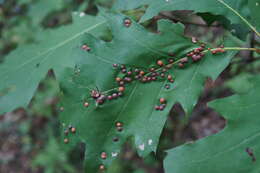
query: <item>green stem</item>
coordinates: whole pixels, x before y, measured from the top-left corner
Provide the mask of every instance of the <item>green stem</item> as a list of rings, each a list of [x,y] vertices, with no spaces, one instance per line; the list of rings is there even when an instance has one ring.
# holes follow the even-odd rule
[[[227,47],[223,49],[226,50],[243,50],[254,51],[259,52],[260,50],[260,49],[256,48],[250,48],[236,47]]]
[[[260,49],[258,48],[251,48],[237,47],[225,47],[223,48],[215,48],[210,50],[214,50],[218,49],[231,50],[235,50],[240,51],[244,50],[251,51],[260,52]]]
[[[251,24],[242,16],[234,9],[231,7],[226,3],[222,0],[216,0],[218,1],[228,8],[229,9],[238,16],[240,17],[243,22],[245,22],[245,24],[246,24],[255,32],[258,37],[260,37],[260,34],[252,24]]]

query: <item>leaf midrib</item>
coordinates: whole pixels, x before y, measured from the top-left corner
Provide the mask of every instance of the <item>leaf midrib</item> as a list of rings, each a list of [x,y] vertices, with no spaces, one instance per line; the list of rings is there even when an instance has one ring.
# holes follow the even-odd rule
[[[106,20],[103,21],[92,26],[84,30],[83,31],[76,34],[68,39],[65,40],[61,42],[55,46],[48,49],[37,55],[31,59],[22,64],[15,69],[14,69],[11,71],[17,70],[18,70],[24,66],[28,64],[38,58],[42,56],[43,55],[50,53],[50,52],[59,48],[70,42],[78,37],[84,33],[88,32],[96,28],[101,25],[106,23]],[[10,71],[6,71],[6,73],[4,73],[0,76],[3,76],[10,72]],[[25,59],[29,59],[28,57]]]

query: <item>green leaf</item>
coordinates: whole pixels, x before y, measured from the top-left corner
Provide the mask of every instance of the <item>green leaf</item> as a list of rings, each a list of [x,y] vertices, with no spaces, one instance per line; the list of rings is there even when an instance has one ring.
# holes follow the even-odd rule
[[[236,52],[231,51],[213,56],[209,51],[199,63],[188,63],[186,68],[179,69],[176,62],[173,69],[170,73],[176,78],[174,83],[169,84],[171,89],[165,89],[166,79],[161,79],[155,82],[145,84],[135,81],[128,85],[123,97],[102,105],[97,105],[94,99],[90,99],[90,91],[97,87],[103,93],[110,94],[118,88],[114,78],[121,74],[112,68],[112,63],[124,64],[129,68],[139,68],[147,70],[151,67],[155,67],[158,59],[165,61],[169,58],[169,52],[174,52],[177,59],[183,58],[189,52],[200,45],[191,43],[191,39],[185,37],[183,33],[183,25],[164,20],[159,21],[158,27],[159,33],[148,32],[140,25],[134,22],[128,27],[124,25],[126,16],[106,14],[107,20],[97,17],[84,16],[80,13],[81,18],[77,17],[73,26],[64,27],[52,32],[44,32],[39,37],[40,45],[30,45],[19,48],[8,56],[6,62],[0,66],[1,75],[0,102],[0,111],[5,112],[21,106],[25,107],[33,95],[38,85],[49,69],[53,69],[56,77],[60,84],[62,95],[61,105],[63,112],[60,117],[64,130],[68,130],[69,124],[77,128],[76,134],[68,134],[69,143],[73,145],[80,141],[86,143],[86,163],[88,171],[95,172],[100,164],[108,166],[119,153],[122,145],[129,137],[133,137],[139,154],[145,156],[156,149],[161,132],[169,111],[174,103],[181,102],[186,112],[191,112],[203,88],[204,81],[208,76],[214,79],[222,72]],[[91,35],[98,36],[108,19],[113,35],[113,40],[109,42],[102,41]],[[155,111],[154,107],[161,96],[167,100],[167,107],[162,111]],[[123,132],[118,132],[114,126],[117,121],[123,122]],[[103,151],[107,152],[107,160],[100,159],[100,155]],[[90,51],[81,50],[84,43],[90,47]],[[90,103],[88,108],[82,106],[86,100]],[[119,142],[112,142],[114,137],[119,137]],[[231,42],[224,45],[235,45]]]
[[[168,151],[168,154],[164,162],[164,166],[166,173],[206,173],[210,172],[212,173],[227,172],[231,173],[246,172],[258,173],[260,169],[260,165],[258,164],[260,153],[259,141],[260,131],[259,125],[260,121],[259,115],[260,113],[260,80],[259,76],[254,76],[250,81],[253,86],[249,92],[245,94],[237,95],[222,99],[210,102],[209,106],[213,108],[226,118],[227,122],[227,125],[223,131],[215,135],[207,137],[194,143],[189,143]]]
[[[248,1],[249,7],[253,21],[253,22],[257,28],[257,30],[260,30],[260,0],[250,0]]]
[[[237,93],[247,93],[253,86],[250,82],[251,77],[252,79],[252,74],[246,73],[242,73],[238,75],[231,79],[226,82],[225,81],[225,86],[229,87],[230,88]]]
[[[62,9],[64,3],[63,1],[65,0],[38,0],[30,5],[29,8],[28,15],[31,17],[33,26],[38,26],[46,16],[51,12]]]
[[[47,143],[45,148],[33,159],[32,163],[33,167],[41,166],[41,167],[45,168],[45,172],[54,173],[70,172],[74,172],[76,171],[70,163],[68,157],[69,153],[63,150],[59,144],[53,136],[53,134],[50,134],[50,138]]]
[[[31,3],[32,0],[18,0],[17,3],[19,5],[21,5]]]
[[[152,0],[142,0],[138,1],[136,0],[133,1],[129,0],[118,0],[114,3],[113,8],[115,10],[129,10],[133,9],[149,4],[153,2]]]
[[[24,45],[20,47],[5,58],[7,60],[0,65],[0,113],[8,112],[18,107],[26,107],[33,95],[39,83],[45,76],[50,69],[53,69],[58,80],[60,80],[60,75],[66,67],[74,67],[76,58],[78,58],[72,55],[75,50],[80,49],[78,43],[84,33],[100,34],[101,29],[105,27],[106,20],[101,17],[93,17],[89,16],[79,17],[78,15],[74,15],[74,21],[73,25],[65,26],[53,31],[41,32],[38,38],[39,44]]]
[[[222,15],[226,17],[233,23],[240,23],[241,21],[240,17],[231,10],[230,8],[232,8],[242,14],[244,13],[247,14],[248,9],[244,9],[245,0],[231,0],[227,1],[219,0],[207,0],[209,1],[201,0],[196,1],[184,0],[186,1],[180,0],[162,0],[158,1],[153,1],[149,6],[145,14],[140,21],[144,21],[151,18],[156,15],[160,12],[162,11],[177,10],[193,10],[193,11],[202,13],[204,12],[211,13],[217,15]]]
[[[36,33],[29,27],[29,22],[23,18],[17,18],[14,20],[8,20],[8,25],[14,26],[7,29],[4,29],[1,34],[1,46],[4,46],[10,42],[23,44],[27,42],[32,40],[33,36]]]
[[[233,35],[237,37],[242,40],[246,40],[247,37],[249,32],[250,32],[250,28],[249,27],[245,27],[243,24],[239,23],[235,24],[230,24],[233,22],[231,22],[224,16],[218,15],[214,15],[210,13],[198,13],[199,16],[202,17],[205,22],[209,25],[213,24],[213,22],[217,21],[229,31],[231,31]]]
[[[58,83],[55,79],[49,78],[48,78],[44,80],[43,81],[41,84],[41,89],[38,90],[34,96],[31,105],[30,103],[30,108],[26,111],[29,113],[36,115],[47,116],[51,116],[53,111],[53,109],[51,105],[55,103],[54,102],[57,97],[59,92],[59,88]]]
[[[209,52],[202,61],[194,64],[190,64],[187,68],[178,69],[175,65],[171,73],[177,77],[169,90],[165,89],[166,80],[162,79],[155,82],[145,84],[137,81],[134,81],[126,86],[126,90],[123,97],[118,98],[117,100],[107,101],[102,105],[97,105],[95,101],[90,95],[91,90],[95,90],[96,86],[100,92],[107,95],[117,91],[116,77],[122,75],[118,70],[113,69],[112,64],[125,64],[128,69],[138,67],[142,69],[147,69],[151,67],[156,67],[156,61],[159,59],[167,60],[169,52],[173,51],[177,58],[183,57],[192,49],[199,46],[192,43],[190,39],[184,37],[183,32],[184,27],[180,24],[174,24],[166,20],[160,20],[158,24],[160,34],[154,34],[147,31],[141,26],[133,21],[130,27],[124,27],[124,22],[125,16],[117,15],[110,15],[106,14],[113,34],[113,40],[110,42],[103,42],[90,35],[86,34],[79,44],[87,44],[92,50],[88,52],[80,50],[76,55],[83,58],[78,63],[75,69],[69,67],[63,75],[64,80],[61,83],[62,96],[61,101],[62,112],[60,118],[63,125],[63,130],[67,130],[70,125],[77,129],[76,134],[71,134],[67,137],[71,146],[80,141],[86,143],[86,169],[88,173],[96,172],[99,165],[104,164],[107,168],[120,152],[121,146],[132,135],[139,155],[145,156],[156,149],[160,135],[168,114],[173,104],[177,102],[181,102],[186,111],[190,112],[197,101],[199,95],[203,88],[204,81],[208,75],[214,79],[223,71],[235,53],[232,51],[214,56]],[[164,97],[167,101],[167,107],[162,111],[156,111],[153,107],[157,104],[160,97]],[[124,130],[118,133],[115,126],[116,122],[122,122]],[[102,152],[106,152],[107,156],[107,160],[102,160],[100,156]],[[113,142],[113,137],[119,137],[119,142]],[[90,105],[87,108],[83,106],[85,101]]]
[[[139,22],[143,22],[150,19],[158,14],[163,11],[184,10],[191,10],[197,13],[211,13],[214,15],[221,15],[225,17],[230,20],[231,24],[236,24],[242,23],[248,26],[252,29],[255,28],[249,22],[251,18],[247,2],[251,4],[252,9],[251,10],[251,16],[254,12],[256,17],[251,17],[257,19],[259,15],[257,13],[259,8],[256,1],[238,0],[207,0],[209,1],[201,0],[194,1],[188,0],[161,0],[155,1],[151,0],[135,1],[127,1],[127,3],[123,0],[117,0],[114,6],[114,10],[125,10],[139,7],[144,5],[148,5],[148,8],[143,16]]]

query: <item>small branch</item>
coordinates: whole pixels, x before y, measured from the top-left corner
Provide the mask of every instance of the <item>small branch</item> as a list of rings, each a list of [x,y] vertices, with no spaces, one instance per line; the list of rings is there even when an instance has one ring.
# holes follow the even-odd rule
[[[250,48],[236,47],[226,47],[221,49],[228,50],[236,50],[240,51],[245,50],[250,51],[254,51],[258,53],[260,53],[260,49],[258,48]]]
[[[256,48],[251,48],[235,47],[226,47],[222,48],[213,48],[209,50],[208,49],[203,51],[203,53],[207,53],[207,52],[216,50],[220,49],[228,51],[229,50],[233,50],[240,51],[245,50],[250,51],[254,51],[260,53],[260,49]],[[179,59],[173,62],[168,64],[169,65],[175,65],[181,62],[182,60],[182,58]],[[115,88],[114,88],[107,90],[101,92],[101,93],[105,94],[111,91],[116,90],[119,88],[117,87]],[[155,71],[159,71],[163,68],[165,68],[164,66],[162,67],[158,67],[160,68],[155,69]],[[147,76],[151,74],[153,72],[149,72],[144,75],[145,76]],[[84,98],[87,100],[92,97],[86,97],[88,98]],[[191,50],[187,52],[193,51]]]

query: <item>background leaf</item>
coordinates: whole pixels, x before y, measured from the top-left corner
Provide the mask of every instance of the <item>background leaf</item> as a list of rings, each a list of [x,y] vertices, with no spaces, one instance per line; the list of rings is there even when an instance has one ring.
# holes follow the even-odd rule
[[[114,5],[114,10],[127,10],[147,5],[149,6],[139,22],[143,22],[157,15],[161,12],[165,11],[186,10],[191,10],[197,13],[210,13],[214,15],[220,15],[225,17],[230,20],[231,26],[224,21],[228,28],[233,28],[235,32],[239,32],[233,34],[237,35],[241,35],[241,24],[245,27],[245,23],[241,19],[233,10],[237,11],[241,16],[250,21],[251,18],[248,6],[248,3],[253,4],[254,8],[250,11],[254,10],[257,14],[257,9],[256,2],[249,1],[245,0],[227,0],[229,1],[221,0],[210,0],[206,1],[202,0],[197,1],[169,0],[161,0],[155,1],[151,0],[135,1],[130,1],[118,0]],[[220,18],[214,18],[210,17],[214,20]],[[239,38],[245,38],[244,36]],[[260,15],[255,15],[258,16]]]
[[[211,0],[207,1],[201,0],[194,2],[196,1],[191,1],[171,0],[162,0],[158,1],[153,1],[149,6],[145,14],[140,21],[144,21],[156,15],[160,12],[162,11],[177,10],[192,10],[196,12],[208,12],[217,15],[222,15],[226,17],[233,23],[240,23],[241,19],[222,3],[223,2],[225,3],[235,10],[244,15],[245,15],[246,18],[248,14],[249,13],[247,8],[243,8],[245,7],[244,4],[248,1],[244,0],[231,0],[227,1],[219,0]]]
[[[217,173],[223,171],[232,173],[243,172],[249,172],[256,173],[260,170],[259,164],[257,164],[260,151],[259,144],[259,134],[260,136],[259,120],[258,116],[260,112],[259,106],[260,94],[260,78],[256,76],[250,79],[253,86],[247,94],[236,95],[226,98],[217,100],[210,103],[209,106],[213,108],[226,118],[227,122],[226,128],[221,132],[216,135],[207,137],[194,143],[189,143],[168,151],[168,154],[164,162],[164,165],[166,173],[197,173],[208,172]]]
[[[48,141],[46,148],[44,148],[44,151],[35,157],[32,163],[34,167],[39,166],[44,166],[48,169],[45,170],[46,173],[61,173],[65,171],[70,173],[75,172],[74,168],[69,164],[69,160],[68,160],[66,151],[63,150],[59,144],[59,142],[53,137],[51,137]]]
[[[248,3],[250,10],[253,21],[253,22],[257,28],[257,30],[260,30],[260,0],[249,0]]]
[[[115,10],[129,10],[133,9],[149,4],[153,2],[152,0],[146,0],[138,1],[122,0],[118,0],[114,3],[113,8]]]
[[[247,93],[253,86],[251,82],[250,83],[250,79],[251,79],[253,75],[249,73],[241,73],[225,83],[225,86],[229,87],[234,91],[237,93]]]
[[[31,5],[29,9],[28,15],[32,17],[32,23],[34,26],[38,26],[46,16],[51,12],[62,9],[64,1],[65,0],[54,0],[56,1],[50,0],[38,0]]]
[[[82,35],[87,32],[92,33],[99,33],[100,29],[105,27],[105,20],[101,17],[93,17],[89,16],[81,17],[75,14],[74,24],[66,27],[62,27],[54,31],[47,31],[38,36],[38,41],[41,43],[37,45],[34,44],[22,46],[6,57],[6,61],[0,66],[0,84],[0,113],[8,112],[18,107],[25,107],[31,99],[39,83],[45,76],[50,69],[53,69],[57,78],[60,79],[60,75],[65,67],[74,67],[76,57],[74,57],[72,52],[81,47],[77,47],[77,43]]]

